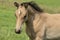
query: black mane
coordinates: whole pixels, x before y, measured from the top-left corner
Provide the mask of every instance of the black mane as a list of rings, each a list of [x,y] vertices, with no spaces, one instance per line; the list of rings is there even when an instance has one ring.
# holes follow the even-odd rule
[[[43,9],[42,9],[33,1],[29,2],[24,2],[20,4],[23,5],[28,4],[29,5],[37,11],[39,12],[43,12]]]

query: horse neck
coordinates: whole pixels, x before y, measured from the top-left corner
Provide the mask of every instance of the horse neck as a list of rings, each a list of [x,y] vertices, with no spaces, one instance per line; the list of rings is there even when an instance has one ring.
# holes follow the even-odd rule
[[[28,21],[26,23],[26,30],[30,30],[27,32],[29,32],[33,34],[34,32],[35,33],[39,30],[40,30],[40,29],[42,26],[45,21],[46,17],[45,19],[45,13],[41,13],[37,12],[33,9],[29,7],[28,12]],[[39,29],[38,29],[38,28],[39,28]],[[33,33],[32,33],[32,32],[33,32]]]
[[[31,14],[31,13],[33,14],[40,13],[38,12],[33,8],[31,6],[27,6],[29,7],[27,8],[29,13]]]
[[[43,14],[43,12],[39,12],[35,10],[35,9],[30,6],[29,5],[27,9],[28,11],[29,17],[33,16],[32,17],[32,18],[35,17],[40,18],[41,14]]]
[[[41,13],[36,11],[36,10],[29,6],[28,9],[28,21],[27,25],[33,25],[33,22],[38,21],[39,21],[41,17]]]

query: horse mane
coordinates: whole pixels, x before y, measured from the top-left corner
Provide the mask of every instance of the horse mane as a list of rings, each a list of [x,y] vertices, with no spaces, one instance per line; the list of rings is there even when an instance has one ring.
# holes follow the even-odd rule
[[[43,12],[43,11],[36,3],[32,1],[32,2],[29,3],[29,5],[35,9],[35,10],[39,12]]]
[[[39,12],[43,12],[43,9],[42,9],[33,1],[29,2],[24,2],[20,4],[24,5],[22,4],[28,4],[29,5],[37,11]]]

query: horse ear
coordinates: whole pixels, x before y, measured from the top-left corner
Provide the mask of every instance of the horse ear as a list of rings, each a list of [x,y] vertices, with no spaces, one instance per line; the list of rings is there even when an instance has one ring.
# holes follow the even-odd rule
[[[14,5],[18,8],[19,7],[19,3],[15,2],[14,1]]]

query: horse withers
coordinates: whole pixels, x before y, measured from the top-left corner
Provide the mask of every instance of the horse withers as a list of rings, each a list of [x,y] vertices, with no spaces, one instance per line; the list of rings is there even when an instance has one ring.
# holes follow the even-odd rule
[[[44,40],[51,39],[58,40],[54,38],[59,38],[60,36],[60,14],[49,14],[44,12],[43,9],[40,8],[35,2],[31,1],[32,2],[24,2],[20,4],[16,2],[14,2],[14,4],[17,8],[16,12],[15,16],[16,14],[16,28],[15,32],[18,34],[21,33],[22,29],[21,31],[23,23],[25,22],[26,24],[26,32],[30,39],[31,40]]]

